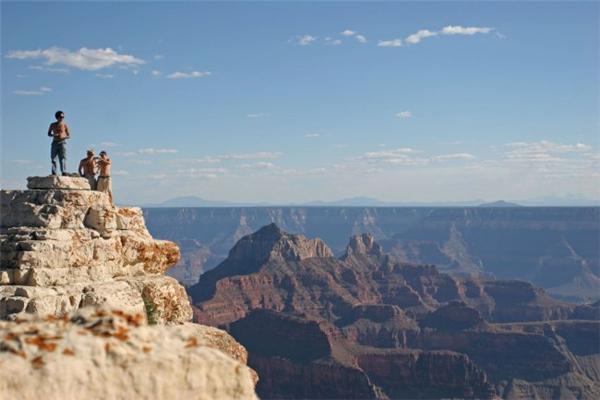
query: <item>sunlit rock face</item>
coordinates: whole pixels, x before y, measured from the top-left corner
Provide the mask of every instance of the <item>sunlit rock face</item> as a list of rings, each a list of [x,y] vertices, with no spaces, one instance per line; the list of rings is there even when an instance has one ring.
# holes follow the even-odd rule
[[[173,279],[162,274],[180,259],[179,248],[172,242],[153,239],[146,228],[142,212],[139,208],[120,208],[112,205],[106,194],[90,190],[86,179],[73,177],[30,177],[28,181],[28,190],[0,190],[0,319],[13,319],[23,314],[59,316],[85,306],[112,306],[124,311],[145,314],[146,307],[151,307],[158,323],[173,323],[190,321],[192,314],[185,290]]]
[[[95,399],[99,398],[120,399],[257,399],[254,391],[255,373],[246,366],[247,355],[246,350],[224,331],[210,327],[188,323],[177,325],[145,326],[143,315],[93,308],[84,308],[69,316],[40,318],[29,315],[14,321],[0,321],[0,399]]]
[[[81,398],[144,399],[166,398],[181,399],[256,399],[254,388],[259,376],[246,365],[248,356],[245,349],[223,330],[191,323],[192,309],[184,288],[174,279],[163,274],[180,259],[180,250],[174,242],[153,239],[146,228],[140,208],[121,208],[113,206],[105,194],[90,190],[87,179],[68,177],[33,177],[28,179],[28,190],[1,190],[0,196],[0,399]]]

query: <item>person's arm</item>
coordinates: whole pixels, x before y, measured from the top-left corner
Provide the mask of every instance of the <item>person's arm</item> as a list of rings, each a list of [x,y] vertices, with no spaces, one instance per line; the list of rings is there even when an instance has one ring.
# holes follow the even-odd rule
[[[84,176],[84,173],[82,172],[84,165],[84,160],[81,160],[78,168],[78,173],[79,171],[80,176]]]
[[[68,125],[65,123],[66,138],[70,138],[70,131]]]
[[[53,127],[53,123],[51,123],[48,129],[48,133],[46,134],[50,137],[53,136],[52,131]]]

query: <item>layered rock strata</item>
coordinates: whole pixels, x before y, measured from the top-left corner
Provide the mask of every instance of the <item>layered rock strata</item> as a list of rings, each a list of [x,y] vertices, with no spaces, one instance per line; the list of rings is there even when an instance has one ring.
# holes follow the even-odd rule
[[[179,249],[173,242],[152,239],[146,228],[140,208],[121,208],[112,206],[106,194],[90,190],[86,179],[67,177],[33,177],[28,180],[28,190],[0,190],[0,319],[14,318],[23,314],[46,315],[50,314],[59,316],[85,306],[112,306],[128,312],[145,313],[147,308],[152,309],[157,322],[182,322],[191,320],[191,309],[184,289],[173,279],[162,274],[179,260]]]
[[[332,257],[329,251],[311,251],[319,241],[289,234],[271,224],[242,239],[231,251],[228,259],[201,277],[198,284],[190,288],[198,321],[225,328],[248,349],[250,366],[262,376],[257,388],[258,395],[268,398],[488,398],[570,398],[593,399],[600,397],[600,322],[597,317],[600,304],[577,305],[550,298],[544,291],[526,282],[459,278],[440,272],[435,266],[409,264],[383,252],[371,235],[354,236],[340,259]]]

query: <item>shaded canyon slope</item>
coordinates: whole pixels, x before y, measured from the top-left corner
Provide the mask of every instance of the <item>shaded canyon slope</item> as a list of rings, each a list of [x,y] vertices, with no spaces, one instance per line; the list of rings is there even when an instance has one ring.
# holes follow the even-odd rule
[[[187,289],[193,300],[195,318],[198,322],[227,329],[249,352],[249,365],[262,377],[257,386],[258,395],[265,398],[490,398],[499,397],[564,398],[598,398],[600,393],[599,303],[578,305],[554,299],[543,290],[523,281],[490,279],[481,277],[457,277],[441,272],[434,266],[408,263],[386,253],[370,234],[354,235],[338,259],[322,240],[287,233],[273,223],[240,239],[220,265],[202,275],[198,284]]]
[[[600,299],[600,208],[596,207],[472,207],[438,208],[416,207],[250,207],[246,208],[154,208],[144,210],[148,228],[155,237],[176,242],[181,247],[182,261],[168,273],[187,286],[195,284],[202,272],[212,269],[227,257],[228,250],[241,238],[272,222],[288,232],[322,238],[338,257],[345,251],[347,237],[364,233],[371,233],[385,250],[403,261],[416,264],[434,264],[442,271],[457,275],[466,275],[525,280],[545,289],[555,298],[578,302],[588,302]]]

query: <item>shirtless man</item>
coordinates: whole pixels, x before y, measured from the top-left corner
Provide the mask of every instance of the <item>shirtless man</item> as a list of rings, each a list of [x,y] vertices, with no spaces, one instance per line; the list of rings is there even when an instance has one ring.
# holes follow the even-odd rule
[[[62,175],[67,175],[66,168],[66,140],[70,138],[70,132],[68,127],[64,120],[64,113],[58,110],[55,114],[56,122],[51,123],[48,130],[48,136],[53,138],[51,146],[52,175],[56,175],[56,158],[58,157],[60,163],[60,167]]]
[[[87,178],[90,184],[91,189],[94,190],[96,189],[96,181],[95,177],[97,170],[97,166],[96,161],[94,157],[94,151],[90,149],[87,152],[87,157],[81,160],[79,166],[78,171],[81,176]]]
[[[101,151],[99,154],[100,156],[97,161],[99,168],[99,177],[98,177],[96,190],[109,194],[110,203],[114,204],[112,194],[112,186],[110,172],[111,174],[111,161],[108,157],[106,151]]]

